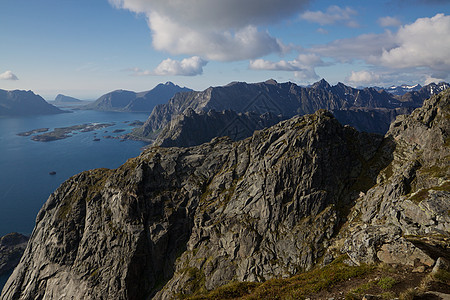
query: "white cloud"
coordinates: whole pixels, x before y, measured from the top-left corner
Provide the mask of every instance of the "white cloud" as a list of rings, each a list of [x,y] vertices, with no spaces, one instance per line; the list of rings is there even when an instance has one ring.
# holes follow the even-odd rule
[[[450,33],[450,17],[443,14],[439,14],[430,18],[419,18],[414,23],[401,26],[396,33],[388,30],[381,34],[366,34],[353,38],[337,40],[325,45],[320,45],[314,46],[309,50],[322,56],[332,58],[341,63],[348,63],[357,60],[363,61],[367,64],[397,71],[403,70],[423,76],[424,74],[436,78],[448,78],[450,73]]]
[[[402,26],[395,36],[397,46],[390,49],[384,49],[380,58],[380,61],[383,65],[396,68],[421,67],[429,68],[434,70],[450,72],[450,17],[443,14],[438,14],[431,18],[419,18],[413,24]]]
[[[18,80],[18,77],[13,73],[11,72],[13,71],[7,70],[9,71],[5,71],[5,72],[0,74],[0,79],[3,80]]]
[[[327,8],[326,12],[318,11],[307,11],[301,14],[300,18],[307,21],[320,24],[322,26],[326,25],[330,25],[338,23],[342,23],[349,27],[359,27],[359,25],[356,21],[352,20],[353,16],[357,15],[357,12],[349,7],[344,8],[334,5]]]
[[[261,70],[284,71],[294,71],[294,76],[301,79],[317,79],[318,77],[315,71],[315,67],[328,65],[322,61],[322,60],[318,55],[314,54],[300,54],[297,58],[291,61],[287,61],[283,60],[276,62],[269,61],[262,59],[258,59],[250,61],[249,68],[253,70]]]
[[[192,76],[199,75],[203,73],[203,67],[208,63],[196,55],[195,56],[190,58],[186,58],[180,61],[177,61],[169,58],[163,61],[158,65],[154,71],[154,75],[173,75]]]
[[[326,29],[322,28],[318,28],[316,31],[319,33],[324,34],[328,34],[329,33]]]
[[[363,70],[361,71],[352,71],[350,76],[347,79],[349,82],[357,84],[368,84],[366,83],[374,84],[374,83],[379,81],[380,80],[380,76],[372,72],[371,72]]]
[[[153,71],[147,70],[143,70],[137,67],[133,68],[123,70],[131,72],[133,76],[192,76],[201,75],[203,72],[203,68],[208,62],[204,60],[197,56],[193,56],[195,57],[186,58],[179,61],[168,58],[162,61]]]
[[[385,16],[387,17],[382,17],[378,19],[378,22],[380,26],[385,27],[397,27],[401,25],[401,22],[397,18],[389,16]]]
[[[282,20],[287,17],[296,13],[307,4],[310,0],[249,0],[245,1],[237,0],[198,0],[194,1],[176,0],[109,0],[110,3],[119,8],[127,9],[137,13],[144,13],[148,18],[148,23],[152,33],[153,45],[157,50],[166,51],[172,54],[182,54],[200,56],[210,60],[231,61],[257,58],[270,53],[283,52],[285,46],[278,40],[265,31],[258,30],[258,26],[265,25]]]

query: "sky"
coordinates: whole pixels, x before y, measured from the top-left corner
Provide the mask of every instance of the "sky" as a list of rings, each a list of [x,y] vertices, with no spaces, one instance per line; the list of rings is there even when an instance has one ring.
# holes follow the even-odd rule
[[[374,1],[272,0],[0,0],[0,89],[13,90],[31,90],[52,101],[58,93],[86,100],[96,99],[105,93],[118,89],[141,91],[150,90],[159,83],[170,82],[202,91],[210,86],[224,85],[234,81],[259,82],[272,78],[280,82],[290,81],[304,86],[325,78],[331,85],[340,82],[353,86],[383,86],[450,81],[450,0],[380,0]]]

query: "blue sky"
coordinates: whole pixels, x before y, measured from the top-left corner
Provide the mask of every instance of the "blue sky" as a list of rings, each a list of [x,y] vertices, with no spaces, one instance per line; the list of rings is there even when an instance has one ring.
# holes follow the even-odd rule
[[[198,90],[235,81],[257,82],[273,78],[280,82],[291,81],[304,86],[323,78],[333,84],[341,82],[354,86],[365,86],[438,82],[442,80],[450,81],[450,0],[326,1],[300,0],[32,0],[0,0],[0,89],[17,89],[32,90],[50,100],[60,93],[84,99],[94,99],[107,92],[117,89],[140,91],[149,90],[159,83],[169,81]]]

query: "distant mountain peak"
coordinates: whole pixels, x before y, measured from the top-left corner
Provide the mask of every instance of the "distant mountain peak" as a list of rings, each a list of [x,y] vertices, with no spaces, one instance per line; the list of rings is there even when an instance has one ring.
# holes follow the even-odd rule
[[[324,79],[322,78],[321,80],[315,83],[310,87],[315,88],[320,88],[329,89],[331,87],[329,83]]]
[[[124,111],[147,112],[151,112],[155,105],[166,103],[169,99],[179,92],[191,91],[191,89],[183,87],[183,88],[169,81],[168,82],[159,84],[151,90],[135,93],[137,92],[119,89],[103,95],[95,101],[95,102],[84,107],[85,109],[89,109],[109,111]]]

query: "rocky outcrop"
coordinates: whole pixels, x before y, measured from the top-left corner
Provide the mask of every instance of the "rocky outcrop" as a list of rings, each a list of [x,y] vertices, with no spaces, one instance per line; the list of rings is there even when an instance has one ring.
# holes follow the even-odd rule
[[[391,126],[386,138],[393,141],[385,146],[385,153],[392,153],[392,161],[377,177],[377,184],[358,200],[350,216],[348,227],[341,233],[340,250],[347,253],[355,263],[380,261],[399,264],[432,266],[438,257],[449,258],[450,242],[450,217],[448,213],[450,209],[450,150],[449,146],[450,122],[450,91],[448,90],[425,102],[423,107],[414,111],[410,116],[400,116]]]
[[[2,299],[29,298],[60,298],[95,299],[99,298],[142,299],[152,296],[161,299],[171,298],[178,293],[191,293],[199,289],[212,289],[231,280],[263,280],[276,276],[287,276],[312,267],[324,253],[332,237],[336,234],[343,216],[340,208],[361,191],[353,189],[364,165],[375,153],[381,138],[360,133],[349,127],[344,127],[328,112],[320,111],[314,114],[285,121],[268,129],[256,132],[251,138],[235,143],[226,138],[215,139],[209,143],[191,148],[163,148],[153,147],[116,170],[95,170],[84,172],[68,180],[52,194],[37,216],[36,225],[24,256],[3,290]]]
[[[168,82],[164,84],[159,84],[151,90],[137,93],[132,91],[122,90],[117,90],[106,94],[102,96],[94,102],[83,107],[83,109],[89,109],[105,111],[117,111],[140,112],[151,112],[156,105],[165,103],[177,93],[191,91],[190,89],[176,85],[171,82]]]
[[[0,238],[0,277],[15,268],[19,261],[24,251],[28,241],[28,237],[18,233],[11,233]]]
[[[14,90],[12,91],[0,90],[0,116],[19,116],[40,115],[53,114],[64,113],[64,111],[48,103],[40,96],[35,94],[31,91]]]

